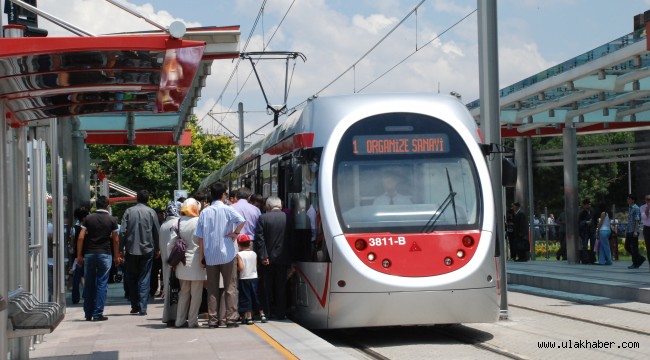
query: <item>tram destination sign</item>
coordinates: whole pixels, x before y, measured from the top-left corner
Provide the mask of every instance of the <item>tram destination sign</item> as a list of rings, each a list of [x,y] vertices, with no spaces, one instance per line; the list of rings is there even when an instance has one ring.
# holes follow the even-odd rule
[[[382,155],[405,154],[418,154],[449,153],[449,142],[447,134],[391,134],[389,135],[362,135],[354,136],[352,140],[353,144],[353,153],[356,155]]]

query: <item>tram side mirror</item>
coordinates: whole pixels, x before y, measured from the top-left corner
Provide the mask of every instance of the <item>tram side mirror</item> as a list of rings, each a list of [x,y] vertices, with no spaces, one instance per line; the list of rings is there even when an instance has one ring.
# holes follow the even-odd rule
[[[502,159],[502,186],[507,187],[513,187],[516,185],[517,177],[517,168],[512,159],[504,157]]]
[[[302,165],[296,164],[291,167],[290,169],[288,185],[288,193],[298,193],[302,192]]]

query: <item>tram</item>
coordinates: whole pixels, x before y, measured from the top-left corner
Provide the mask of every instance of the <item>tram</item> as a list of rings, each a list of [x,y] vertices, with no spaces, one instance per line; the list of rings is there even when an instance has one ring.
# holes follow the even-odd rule
[[[264,196],[278,195],[294,220],[295,272],[290,280],[290,299],[292,318],[307,328],[322,329],[485,322],[495,322],[499,314],[498,295],[500,290],[496,260],[494,199],[480,132],[465,106],[456,97],[436,94],[357,94],[348,96],[321,97],[310,100],[304,108],[292,114],[271,133],[204,180],[201,189],[221,180],[232,189],[245,186]]]

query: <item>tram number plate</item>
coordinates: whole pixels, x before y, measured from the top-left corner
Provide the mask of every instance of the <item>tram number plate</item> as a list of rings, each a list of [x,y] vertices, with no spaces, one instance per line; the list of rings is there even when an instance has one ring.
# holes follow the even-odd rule
[[[404,237],[395,237],[397,238],[389,237],[379,237],[375,238],[369,238],[369,245],[372,246],[391,246],[395,245],[397,246],[401,246],[406,244],[406,238]]]

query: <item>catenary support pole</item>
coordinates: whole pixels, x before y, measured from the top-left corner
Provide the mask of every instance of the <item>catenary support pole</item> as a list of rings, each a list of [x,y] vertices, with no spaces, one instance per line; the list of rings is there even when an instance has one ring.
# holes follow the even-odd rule
[[[481,105],[480,114],[481,128],[487,143],[501,145],[500,129],[498,54],[497,27],[497,6],[496,1],[482,0],[477,0],[478,16],[479,62],[480,93]],[[495,202],[495,238],[500,249],[499,266],[499,272],[498,276],[501,280],[500,319],[508,319],[508,314],[506,277],[505,264],[505,246],[504,205],[502,201],[502,154],[496,153],[487,160],[491,176],[493,197]]]

